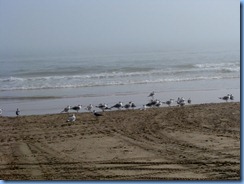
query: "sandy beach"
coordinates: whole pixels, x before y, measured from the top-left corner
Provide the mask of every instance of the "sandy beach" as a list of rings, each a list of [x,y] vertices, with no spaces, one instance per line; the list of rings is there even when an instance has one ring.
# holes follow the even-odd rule
[[[0,117],[0,180],[7,180],[219,180],[240,180],[240,102],[235,102],[229,103],[214,103],[194,105],[190,105],[183,107],[165,107],[148,109],[144,111],[139,109],[133,110],[110,111],[104,112],[102,117],[97,118],[91,113],[76,113],[76,122],[66,122],[68,114],[37,115],[14,117]]]

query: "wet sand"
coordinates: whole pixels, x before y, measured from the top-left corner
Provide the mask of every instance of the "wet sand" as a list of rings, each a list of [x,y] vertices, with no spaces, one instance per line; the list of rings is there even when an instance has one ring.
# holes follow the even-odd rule
[[[183,107],[165,107],[142,110],[132,110],[110,111],[104,112],[102,117],[95,118],[92,113],[77,113],[75,122],[66,122],[68,114],[35,115],[16,117],[0,117],[0,179],[5,180],[219,180],[240,180],[240,102],[218,103],[191,105]]]

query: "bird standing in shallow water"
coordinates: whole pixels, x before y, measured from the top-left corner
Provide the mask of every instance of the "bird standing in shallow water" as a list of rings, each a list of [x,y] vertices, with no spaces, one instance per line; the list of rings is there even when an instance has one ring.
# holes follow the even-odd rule
[[[108,108],[108,106],[109,105],[100,103],[98,106],[94,106],[98,108],[99,108],[103,111],[110,109],[112,108]]]
[[[219,99],[225,100],[226,102],[230,99],[231,95],[229,93],[228,95],[223,97],[219,97]]]
[[[153,90],[149,95],[148,97],[152,97],[153,100],[154,98],[155,92]]]
[[[116,108],[120,110],[123,106],[123,104],[124,103],[120,102],[111,107],[112,108]]]
[[[73,110],[77,111],[78,114],[79,109],[80,111],[82,107],[83,106],[80,105],[72,107],[72,111]]]
[[[69,104],[67,107],[66,106],[62,112],[61,110],[61,113],[65,112],[66,114],[71,108],[71,106]]]
[[[234,97],[231,93],[230,96],[230,100],[234,100]]]
[[[17,107],[16,114],[18,117],[20,115],[20,111]]]
[[[164,103],[168,105],[168,106],[172,106],[171,105],[174,101],[174,99],[170,99],[169,101],[163,102]]]
[[[91,105],[90,103],[86,108],[87,110],[91,112],[91,111],[93,107],[92,103]]]

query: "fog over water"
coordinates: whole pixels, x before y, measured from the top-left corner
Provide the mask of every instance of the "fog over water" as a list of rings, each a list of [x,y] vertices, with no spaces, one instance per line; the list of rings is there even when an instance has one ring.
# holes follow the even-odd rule
[[[0,57],[9,56],[31,55],[38,56],[47,55],[102,54],[106,53],[141,52],[150,51],[201,48],[209,48],[210,46],[225,47],[239,47],[240,43],[240,1],[236,0],[125,0],[121,1],[115,0],[37,0],[0,0]]]

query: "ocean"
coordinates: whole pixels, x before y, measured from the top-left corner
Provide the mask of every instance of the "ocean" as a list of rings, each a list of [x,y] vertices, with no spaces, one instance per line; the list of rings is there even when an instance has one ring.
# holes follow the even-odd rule
[[[101,103],[110,103],[110,106],[119,101],[126,103],[131,100],[136,102],[139,108],[149,100],[147,96],[151,91],[155,91],[156,97],[163,101],[169,100],[169,98],[176,98],[180,95],[192,98],[193,103],[221,102],[216,95],[223,96],[229,93],[235,93],[235,102],[240,100],[240,49],[205,49],[177,50],[146,52],[140,52],[117,54],[67,55],[63,56],[13,57],[0,57],[0,107],[4,110],[4,114],[8,116],[14,115],[16,108],[20,108],[25,115],[34,114],[59,113],[66,105],[75,105],[80,104],[85,106],[91,103],[94,105]],[[209,93],[208,98],[202,98]]]

